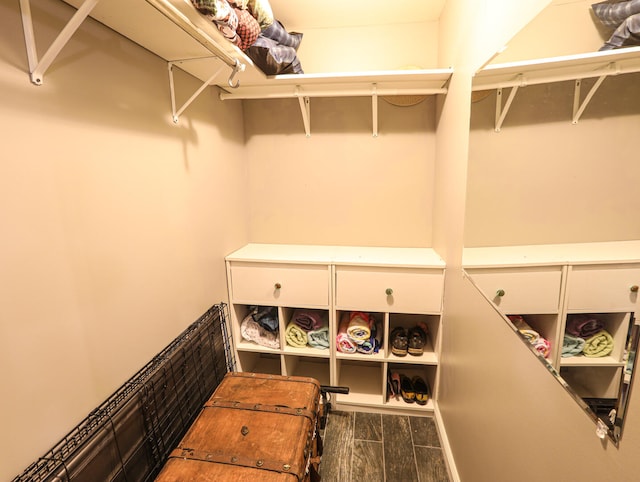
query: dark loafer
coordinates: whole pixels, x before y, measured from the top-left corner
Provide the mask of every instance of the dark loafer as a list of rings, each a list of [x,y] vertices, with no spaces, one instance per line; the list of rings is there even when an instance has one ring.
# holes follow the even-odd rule
[[[411,381],[414,390],[415,396],[415,401],[420,405],[425,405],[428,401],[430,397],[430,388],[427,382],[422,378],[418,376],[414,376]]]
[[[408,351],[408,339],[407,330],[402,327],[396,327],[391,333],[390,337],[391,343],[391,351],[393,355],[400,356],[406,356]]]
[[[401,396],[406,403],[412,403],[415,401],[416,397],[415,389],[412,383],[411,379],[404,375],[400,375]]]
[[[424,352],[424,347],[426,343],[428,334],[428,330],[427,326],[423,323],[419,323],[416,327],[411,328],[408,333],[408,353],[415,356],[421,356]]]

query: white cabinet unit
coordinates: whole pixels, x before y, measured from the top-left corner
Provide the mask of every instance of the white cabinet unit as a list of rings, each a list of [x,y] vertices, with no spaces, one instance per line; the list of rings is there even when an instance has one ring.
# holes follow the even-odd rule
[[[386,248],[249,244],[226,257],[233,343],[239,370],[315,377],[323,384],[349,387],[349,394],[337,394],[335,399],[338,404],[401,411],[406,410],[433,411],[437,392],[439,352],[441,331],[440,324],[444,277],[444,263],[433,250],[426,248]],[[390,396],[387,380],[390,371],[410,377],[419,376],[430,385],[431,397],[427,404],[408,403]],[[361,313],[371,322],[372,349],[338,349],[340,320],[351,319]],[[395,328],[402,327],[408,330],[419,325],[427,328],[428,336],[422,352],[415,355],[397,356],[392,354],[390,335]],[[307,332],[308,340],[291,323],[300,316],[308,316],[326,322],[326,348],[310,341],[313,329]],[[263,345],[252,322],[257,306],[277,316],[277,334],[263,334],[268,340]],[[257,339],[246,336],[249,325]]]
[[[527,246],[500,248],[474,248],[465,250],[465,268],[477,285],[505,315],[522,315],[530,326],[551,342],[551,354],[547,359],[579,396],[585,399],[615,399],[619,397],[628,355],[628,340],[634,325],[640,279],[640,242],[613,242],[539,246]],[[563,351],[563,342],[567,344]]]

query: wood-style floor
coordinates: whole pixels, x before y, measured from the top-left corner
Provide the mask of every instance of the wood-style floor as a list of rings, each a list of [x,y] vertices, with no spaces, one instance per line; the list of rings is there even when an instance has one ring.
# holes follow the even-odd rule
[[[320,474],[323,482],[450,482],[435,422],[432,418],[339,411],[329,412],[324,432],[324,451],[321,459]]]

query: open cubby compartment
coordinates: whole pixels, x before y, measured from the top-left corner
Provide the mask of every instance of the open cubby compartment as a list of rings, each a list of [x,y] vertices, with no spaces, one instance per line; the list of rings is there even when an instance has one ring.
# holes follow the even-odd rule
[[[610,360],[617,362],[622,362],[633,317],[633,313],[627,312],[610,312],[606,313],[572,313],[567,315],[567,323],[573,316],[586,316],[595,318],[603,323],[603,329],[609,333],[613,339],[613,349],[608,357],[603,357],[602,362],[606,363]],[[562,359],[562,364],[576,362],[580,363],[580,360],[574,360],[584,358],[579,356]],[[598,358],[591,358],[589,363],[598,363]]]
[[[434,392],[434,387],[436,386],[437,366],[424,364],[419,365],[408,363],[394,363],[387,363],[387,372],[406,376],[410,379],[416,376],[421,377],[430,386],[430,395],[429,400],[426,405],[419,405],[416,403],[408,403],[403,400],[400,394],[396,398],[392,397],[386,385],[387,375],[385,372],[385,406],[404,409],[429,410],[434,410],[433,400]]]
[[[255,305],[233,304],[233,336],[237,350],[263,350],[268,351],[270,350],[277,351],[283,346],[282,327],[282,323],[279,321],[279,330],[277,336],[279,343],[279,347],[265,346],[255,342],[245,339],[242,334],[242,324],[246,317],[250,314],[251,310],[254,306],[258,306],[266,308],[274,308],[278,321],[281,317],[280,310],[276,307],[271,307],[260,305]]]
[[[310,377],[319,381],[321,385],[330,385],[330,360],[327,358],[312,357],[292,355],[283,355],[284,368],[283,373],[286,376],[291,376]]]
[[[282,375],[281,362],[281,355],[274,353],[269,353],[245,351],[238,352],[238,359],[239,371],[276,375]]]
[[[361,311],[362,313],[370,315],[375,320],[376,334],[376,338],[380,344],[378,351],[373,353],[363,353],[359,351],[352,353],[341,352],[338,348],[338,344],[337,337],[340,333],[340,323],[344,315],[349,317],[351,313],[357,313],[359,310],[338,310],[336,313],[336,327],[335,336],[331,339],[335,341],[336,357],[343,357],[348,358],[353,357],[357,358],[362,357],[369,357],[373,359],[383,359],[385,351],[385,327],[387,323],[386,314],[378,312]]]
[[[438,363],[438,359],[437,355],[438,351],[440,328],[440,315],[390,313],[389,316],[388,330],[389,336],[387,336],[388,341],[386,347],[387,359],[395,361],[406,361],[411,363],[434,364]],[[416,326],[420,322],[424,323],[427,327],[429,331],[422,355],[412,355],[400,356],[394,355],[391,351],[391,341],[390,333],[397,327],[402,327],[408,329]]]
[[[309,314],[321,316],[328,330],[327,335],[327,339],[330,345],[334,338],[331,336],[330,323],[330,312],[326,309],[314,309],[290,307],[280,307],[280,315],[282,335],[283,347],[285,352],[303,355],[318,356],[329,356],[329,346],[325,349],[315,347],[308,344],[304,347],[300,347],[291,345],[287,342],[286,330],[296,311],[300,310],[302,312],[311,312]]]
[[[349,388],[349,394],[336,394],[336,403],[376,406],[381,406],[383,402],[384,384],[386,383],[385,375],[384,364],[379,362],[358,360],[336,359],[336,381],[335,385]]]
[[[549,341],[551,349],[549,354],[546,358],[551,364],[560,356],[562,345],[562,339],[559,328],[559,314],[537,314],[529,313],[525,314],[519,313],[511,313],[506,316],[521,316],[524,320],[534,331],[538,332],[540,336]]]
[[[560,375],[567,383],[576,394],[582,398],[601,398],[605,399],[618,398],[622,379],[623,367],[617,366],[562,366],[560,370]]]

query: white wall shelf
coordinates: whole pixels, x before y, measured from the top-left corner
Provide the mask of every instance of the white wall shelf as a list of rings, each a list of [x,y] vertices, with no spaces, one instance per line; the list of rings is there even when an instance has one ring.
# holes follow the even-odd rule
[[[640,47],[631,47],[622,49],[532,60],[499,64],[491,64],[476,72],[473,81],[472,91],[497,90],[495,126],[496,133],[500,131],[505,117],[519,88],[531,85],[565,81],[575,81],[572,123],[576,124],[595,93],[605,79],[613,75],[640,72]],[[596,79],[586,96],[581,94],[583,79]],[[507,100],[503,101],[503,89],[511,89]]]

